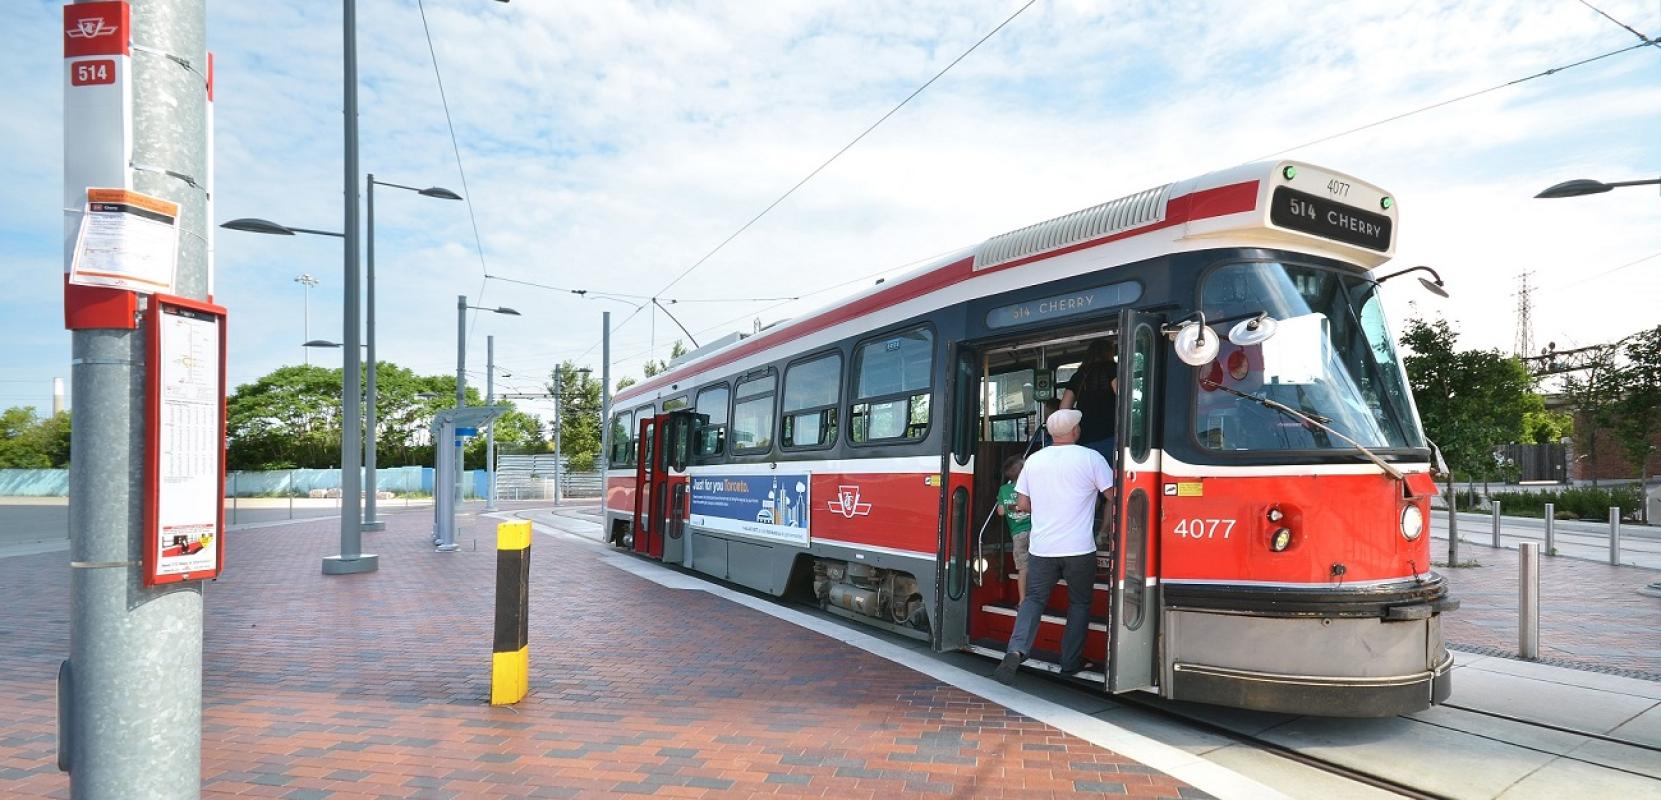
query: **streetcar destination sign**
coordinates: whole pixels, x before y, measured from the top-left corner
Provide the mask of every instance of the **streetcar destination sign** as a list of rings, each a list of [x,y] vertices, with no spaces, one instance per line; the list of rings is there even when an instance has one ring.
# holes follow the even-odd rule
[[[1141,296],[1141,284],[1135,281],[1124,281],[1097,287],[1084,289],[1064,294],[1045,297],[996,308],[987,313],[987,326],[994,329],[1093,312],[1134,302]]]
[[[1276,226],[1339,241],[1380,252],[1389,251],[1392,233],[1392,220],[1386,216],[1366,211],[1282,186],[1275,189],[1271,201],[1270,221]]]

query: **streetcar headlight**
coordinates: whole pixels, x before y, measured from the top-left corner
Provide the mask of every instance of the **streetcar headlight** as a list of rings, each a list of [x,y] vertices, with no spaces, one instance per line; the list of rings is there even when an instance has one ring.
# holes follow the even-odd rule
[[[1417,505],[1408,505],[1403,509],[1400,522],[1402,534],[1407,541],[1416,541],[1424,531],[1424,516]]]
[[[1290,546],[1292,539],[1292,531],[1288,528],[1282,527],[1273,532],[1270,543],[1271,550],[1275,552],[1283,552]]]

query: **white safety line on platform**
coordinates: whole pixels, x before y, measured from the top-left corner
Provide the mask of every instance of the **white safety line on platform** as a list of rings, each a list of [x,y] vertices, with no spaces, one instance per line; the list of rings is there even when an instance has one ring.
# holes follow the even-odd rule
[[[1286,798],[1285,794],[1234,771],[1183,750],[1113,724],[1099,718],[998,683],[988,678],[825,619],[820,619],[779,604],[728,589],[724,586],[636,557],[609,550],[601,556],[608,565],[669,588],[703,591],[870,653],[1027,716],[1100,747],[1159,770],[1219,798]],[[532,520],[534,530],[592,544],[600,544],[595,538]],[[562,516],[561,522],[600,529],[600,524]],[[485,516],[507,520],[525,519],[499,513]]]

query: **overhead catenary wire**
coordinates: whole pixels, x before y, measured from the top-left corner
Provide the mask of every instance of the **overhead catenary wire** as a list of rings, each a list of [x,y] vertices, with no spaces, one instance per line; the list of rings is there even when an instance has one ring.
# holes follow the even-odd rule
[[[1630,32],[1645,44],[1656,44],[1657,40],[1647,36],[1624,22],[1612,16],[1586,0],[1576,0],[1582,5],[1590,9],[1616,25]]]
[[[1653,41],[1645,40],[1645,42],[1617,49],[1561,66],[1551,68],[1526,76],[1438,102],[1284,148],[1250,159],[1246,163],[1270,159],[1296,150],[1321,144],[1383,125],[1534,80],[1598,61],[1637,49],[1654,45]]]
[[[1034,4],[1036,0],[1028,1],[979,39],[873,123],[838,150],[700,258],[684,269],[655,294],[660,295],[705,263],[777,207],[901,109]]]
[[[463,196],[475,240],[475,247],[483,278],[477,294],[477,301],[482,305],[488,283],[489,273],[482,245],[482,241],[473,202],[473,197],[467,179],[458,140],[444,87],[441,71],[424,7],[424,0],[417,0],[417,6],[430,56],[463,191]],[[478,317],[475,314],[472,326],[476,326]],[[469,338],[474,327],[469,326]]]

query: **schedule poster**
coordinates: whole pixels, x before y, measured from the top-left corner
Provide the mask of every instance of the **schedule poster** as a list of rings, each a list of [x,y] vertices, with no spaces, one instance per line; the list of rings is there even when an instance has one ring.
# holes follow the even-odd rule
[[[149,543],[153,583],[216,577],[221,563],[224,435],[223,429],[222,318],[214,313],[175,306],[163,302],[153,319],[156,325],[151,402],[151,470],[154,536]]]

